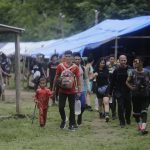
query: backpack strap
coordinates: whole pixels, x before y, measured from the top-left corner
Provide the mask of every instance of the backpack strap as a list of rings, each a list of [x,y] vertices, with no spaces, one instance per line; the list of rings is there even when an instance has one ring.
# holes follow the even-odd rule
[[[63,63],[59,64],[62,66],[64,70],[68,69],[65,67]]]
[[[65,67],[63,63],[59,64],[62,66],[64,70],[69,70],[71,69],[76,65],[74,64],[68,68]]]
[[[69,70],[76,66],[74,63],[73,65],[68,68]]]

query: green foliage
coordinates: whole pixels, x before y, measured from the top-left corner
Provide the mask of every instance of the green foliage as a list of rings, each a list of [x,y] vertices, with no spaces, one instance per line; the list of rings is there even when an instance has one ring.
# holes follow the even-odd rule
[[[61,26],[63,23],[64,31],[64,35],[67,36],[71,35],[84,30],[94,25],[95,15],[94,9],[100,11],[99,18],[99,22],[105,19],[111,18],[116,19],[122,19],[129,18],[142,15],[150,15],[150,3],[146,0],[37,0],[39,1],[33,0],[0,0],[0,24],[6,24],[21,27],[26,29],[26,30],[22,37],[22,41],[31,41],[48,40],[56,38],[61,38]],[[61,11],[65,16],[65,17],[61,23],[60,19],[59,15]]]

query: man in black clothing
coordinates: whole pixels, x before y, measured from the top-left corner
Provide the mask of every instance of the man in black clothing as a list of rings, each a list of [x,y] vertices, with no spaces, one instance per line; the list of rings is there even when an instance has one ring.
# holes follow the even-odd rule
[[[131,110],[131,96],[130,91],[126,84],[126,80],[128,76],[128,71],[130,71],[129,65],[128,67],[127,64],[127,57],[124,55],[120,55],[119,60],[120,65],[119,66],[113,73],[112,78],[110,85],[110,90],[109,92],[111,96],[112,94],[113,90],[116,98],[117,98],[118,106],[118,114],[121,128],[122,127],[124,127],[126,123],[128,124],[132,123],[130,122]]]

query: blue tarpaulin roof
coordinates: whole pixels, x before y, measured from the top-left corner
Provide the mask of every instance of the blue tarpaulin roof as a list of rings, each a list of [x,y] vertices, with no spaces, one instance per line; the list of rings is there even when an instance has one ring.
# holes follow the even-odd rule
[[[67,38],[61,39],[51,44],[46,46],[46,47],[35,50],[31,52],[31,55],[35,55],[39,53],[41,53],[47,56],[49,56],[53,54],[54,52],[55,51],[60,54],[67,50],[71,50],[74,52],[78,51],[83,52],[85,48],[89,48],[91,49],[96,48],[103,44],[116,38],[117,37],[134,32],[144,28],[150,26],[150,16],[142,16],[134,18],[122,20],[116,20],[108,19],[83,32],[80,33]]]

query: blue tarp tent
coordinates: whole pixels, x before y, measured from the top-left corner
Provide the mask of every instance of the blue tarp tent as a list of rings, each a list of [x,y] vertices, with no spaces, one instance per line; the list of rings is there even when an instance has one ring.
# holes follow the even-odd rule
[[[91,49],[96,48],[103,44],[116,38],[139,30],[144,28],[150,26],[150,16],[140,16],[142,17],[138,17],[124,20],[116,20],[108,19],[83,32],[80,33],[67,38],[61,39],[43,48],[38,49],[31,52],[31,55],[36,55],[34,54],[42,53],[47,56],[49,56],[54,53],[54,51],[61,54],[62,53],[67,50],[72,50],[73,52],[80,51],[82,54],[85,48],[87,48]]]

